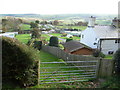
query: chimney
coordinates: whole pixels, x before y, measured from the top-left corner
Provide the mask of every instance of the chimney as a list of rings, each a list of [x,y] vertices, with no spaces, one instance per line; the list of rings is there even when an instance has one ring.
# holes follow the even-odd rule
[[[95,22],[96,18],[92,16],[90,17],[89,18],[88,27],[94,27],[95,26]]]

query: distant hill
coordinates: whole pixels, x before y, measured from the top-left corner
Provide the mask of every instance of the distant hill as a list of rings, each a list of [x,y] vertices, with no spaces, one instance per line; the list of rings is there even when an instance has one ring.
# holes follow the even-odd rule
[[[47,15],[33,14],[0,14],[0,17],[9,16],[18,17],[33,18],[38,18],[46,20],[88,20],[88,17],[93,16],[95,16],[97,19],[97,23],[100,24],[104,24],[108,25],[112,22],[109,22],[115,17],[117,17],[117,15],[106,15],[108,14],[105,15],[101,14],[103,15],[97,14],[61,14],[51,15]]]

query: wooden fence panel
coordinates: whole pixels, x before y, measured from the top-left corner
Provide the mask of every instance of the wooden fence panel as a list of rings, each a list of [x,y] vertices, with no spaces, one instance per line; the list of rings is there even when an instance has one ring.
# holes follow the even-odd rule
[[[101,61],[100,58],[98,58],[87,56],[77,55],[69,54],[65,52],[59,48],[57,47],[43,46],[42,49],[43,50],[52,54],[58,57],[59,58],[63,59],[65,61],[98,61],[100,60],[100,63],[98,64],[99,66],[98,70],[99,69],[98,71],[97,69],[99,77],[107,77],[112,75],[114,66],[114,61],[112,60],[101,59]],[[86,64],[84,63],[76,63],[73,65],[75,65],[78,66],[76,65],[82,66]],[[86,63],[87,66],[88,64],[91,65],[95,65],[95,62],[90,62],[92,63]]]

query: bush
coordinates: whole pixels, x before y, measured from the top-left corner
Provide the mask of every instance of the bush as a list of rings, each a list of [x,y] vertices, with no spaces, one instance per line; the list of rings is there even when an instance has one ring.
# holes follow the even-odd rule
[[[32,39],[28,41],[27,45],[35,48],[39,50],[42,48],[42,41],[38,41],[37,39]]]
[[[33,47],[39,50],[42,48],[42,41],[34,41],[34,46]]]
[[[3,84],[4,84],[9,81],[13,83],[15,84],[13,85],[25,86],[36,85],[37,83],[37,70],[38,66],[37,65],[37,61],[35,60],[39,60],[38,52],[34,49],[30,47],[29,47],[26,45],[21,43],[17,40],[11,38],[5,37],[3,37],[2,40],[2,78]]]
[[[73,38],[68,38],[67,37],[66,42],[73,40]]]
[[[51,38],[50,36],[49,46],[53,46],[58,47],[59,46],[58,43],[58,38],[56,36],[52,36]]]
[[[104,58],[105,56],[103,53],[98,50],[96,50],[93,52],[93,56],[96,57],[100,57]]]
[[[40,38],[41,34],[39,30],[40,29],[35,28],[31,31],[32,33],[31,38]]]
[[[120,75],[120,49],[118,49],[114,55],[115,64],[116,68],[115,67],[116,74]]]

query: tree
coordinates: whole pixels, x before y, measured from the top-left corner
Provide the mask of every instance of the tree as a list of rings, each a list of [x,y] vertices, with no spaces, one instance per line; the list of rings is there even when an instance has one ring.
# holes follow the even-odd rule
[[[58,47],[58,38],[56,36],[52,36],[51,38],[50,36],[49,46],[53,46]]]
[[[114,55],[115,65],[116,69],[115,67],[116,74],[120,75],[120,49],[118,49]]]
[[[2,25],[3,29],[6,29],[7,31],[11,31],[9,30],[13,31],[20,30],[21,24],[22,24],[22,20],[21,19],[17,19],[13,17],[10,17],[6,19],[2,19]]]
[[[39,38],[41,35],[41,33],[38,28],[33,28],[32,32],[31,30],[32,33],[31,38]]]
[[[22,87],[23,86],[36,85],[37,83],[38,77],[37,79],[37,74],[36,74],[38,69],[37,66],[36,60],[39,60],[39,54],[36,50],[31,47],[26,46],[28,45],[23,44],[20,42],[18,40],[6,37],[3,37],[2,40],[2,84],[5,84],[5,86],[7,82],[13,83],[14,85],[18,85]]]
[[[48,24],[48,22],[47,21],[44,21],[40,22],[40,24]]]
[[[68,42],[72,40],[74,39],[72,38],[68,38],[67,37],[66,42]]]
[[[54,20],[53,25],[58,25],[59,23],[59,21],[58,20]]]
[[[95,57],[99,57],[104,58],[106,56],[99,50],[95,50],[93,53],[94,58]]]
[[[35,23],[39,24],[39,20],[36,20]]]
[[[31,22],[30,25],[31,27],[29,28],[38,28],[38,24],[33,22]]]

